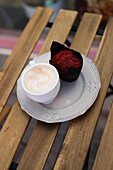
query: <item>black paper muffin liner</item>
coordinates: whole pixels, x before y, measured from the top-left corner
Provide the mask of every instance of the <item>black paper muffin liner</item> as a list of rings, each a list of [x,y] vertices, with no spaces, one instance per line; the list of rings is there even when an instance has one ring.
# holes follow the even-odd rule
[[[59,43],[60,42],[53,41],[50,49],[51,53],[51,60],[49,60],[50,65],[51,64],[58,70],[60,78],[65,81],[70,82],[72,82],[78,79],[80,73],[83,65],[83,60],[82,56],[79,52],[69,48],[64,45]]]

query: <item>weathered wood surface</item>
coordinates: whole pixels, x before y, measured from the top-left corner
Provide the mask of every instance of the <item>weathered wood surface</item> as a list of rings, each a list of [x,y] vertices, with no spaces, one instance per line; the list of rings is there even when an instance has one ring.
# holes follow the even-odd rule
[[[52,43],[53,39],[55,41],[57,41],[61,43],[65,43],[66,40],[70,30],[71,29],[76,16],[77,16],[77,12],[76,11],[66,10],[62,10],[62,8],[59,12],[59,14],[58,14],[55,22],[52,27],[52,28],[47,37],[45,41],[44,40],[44,44],[41,49],[39,53],[39,55],[40,55],[49,51],[50,51],[50,47]]]
[[[62,146],[61,151],[56,162],[54,169],[76,169],[78,170],[83,168],[84,163],[91,141],[96,125],[107,91],[109,85],[113,70],[113,62],[112,58],[113,54],[113,50],[112,46],[113,42],[113,18],[110,18],[105,30],[96,56],[94,62],[100,74],[102,86],[96,101],[90,109],[84,115],[72,120],[65,138]],[[30,21],[19,40],[15,47],[13,51],[3,68],[2,72],[0,73],[2,81],[0,83],[0,94],[2,94],[2,100],[0,97],[0,113],[4,107],[7,100],[13,88],[20,73],[28,59],[35,45],[47,23],[53,11],[49,9],[38,8],[35,14]],[[38,121],[36,126],[34,129],[21,160],[19,164],[18,169],[43,169],[52,146],[56,136],[59,129],[60,124],[49,124],[43,123]],[[11,163],[20,143],[29,123],[30,118],[25,112],[21,110],[19,103],[16,101],[2,129],[0,133],[0,169],[8,169]],[[85,13],[76,33],[73,41],[71,47],[76,50],[87,56],[99,25],[101,20],[101,15]],[[40,55],[48,51],[49,51],[52,41],[55,40],[64,43],[69,33],[75,19],[77,15],[77,12],[64,10],[61,10],[58,15],[49,33],[39,54]],[[13,80],[7,79],[8,75],[12,74],[11,69],[16,69],[18,65],[17,72],[13,76]],[[112,122],[110,121],[111,113],[110,114],[110,118],[108,119],[108,123],[107,127],[111,126]],[[24,63],[19,64],[19,60],[21,63],[23,58],[21,56],[22,53],[24,56]],[[13,63],[14,57],[17,62],[18,64]],[[4,86],[8,94],[6,92],[2,92]],[[9,86],[4,83],[9,81],[10,85]],[[22,45],[26,46],[21,51]],[[97,156],[97,161],[100,154],[100,151]],[[29,41],[27,34],[31,37]],[[98,165],[96,161],[94,168]],[[106,137],[103,137],[104,142]],[[45,15],[48,17],[45,19]],[[35,24],[39,26],[35,27]],[[100,147],[103,147],[102,143]],[[41,26],[38,25],[40,22]],[[33,29],[34,26],[36,29]],[[42,21],[44,22],[42,25]],[[105,130],[105,132],[109,130]],[[32,29],[34,32],[33,34]]]
[[[30,118],[25,112],[23,115],[23,112],[20,107],[17,101],[13,107],[13,108],[8,116],[8,118],[5,123],[1,131],[0,132],[0,169],[9,169],[10,166],[12,162],[14,156],[16,152],[22,138],[25,132],[27,127],[30,120]]]
[[[53,10],[51,9],[41,8],[41,7],[36,10],[36,11],[32,18],[29,22],[19,39],[16,45],[8,59],[5,64],[2,70],[4,74],[0,83],[0,111],[2,111],[4,105],[8,98],[19,75],[27,61],[31,53],[42,33],[45,27],[49,20],[49,19],[53,12]],[[28,116],[25,112],[21,110],[19,103],[16,101],[0,133],[0,169],[8,169],[12,161],[16,151],[19,145],[28,125],[30,120],[30,116]]]
[[[29,141],[25,151],[18,167],[18,169],[29,169],[27,168],[34,169],[43,169],[45,162],[47,158],[47,156],[50,151],[52,145],[54,141],[54,139],[57,133],[59,126],[59,124],[51,125],[53,124],[47,124],[47,125],[40,122],[41,123],[37,123],[37,124]],[[86,26],[89,21],[88,19],[90,18],[91,25],[92,23],[93,25],[93,29],[91,30],[90,31],[93,33],[89,35],[92,40],[92,41],[88,42],[87,40],[87,49],[85,46],[85,50],[83,46],[81,46],[81,50],[84,49],[85,53],[83,54],[88,54],[88,52],[92,42],[98,26],[99,26],[99,22],[101,21],[101,16],[99,15],[91,15],[91,17],[89,13],[86,18],[85,16],[82,22],[85,22],[86,22]],[[81,29],[82,24],[81,22],[81,26],[79,27],[77,32],[78,36],[81,36],[83,32],[82,33],[83,29]],[[86,30],[87,30],[85,35],[84,33],[83,39],[86,39],[89,31],[90,23],[89,25],[88,23],[89,27],[88,26]],[[34,150],[34,146],[35,148],[35,149],[38,153],[37,155],[35,151]],[[43,141],[41,145],[40,146],[40,141]],[[50,130],[46,130],[48,129],[52,129],[50,134]],[[96,18],[95,22],[91,22],[95,19]],[[82,45],[82,39],[80,39],[81,43]],[[41,150],[41,152],[38,152],[38,150]],[[73,46],[74,48],[74,44],[72,44]],[[55,31],[57,32],[56,28]],[[48,34],[51,35],[51,34],[52,33]],[[67,16],[66,19],[67,21]],[[80,29],[81,31],[78,30]],[[54,36],[53,39],[54,41]],[[77,40],[78,42],[78,37]],[[52,41],[51,39],[50,42]],[[50,43],[48,46],[49,47]],[[43,48],[44,50],[44,45]],[[92,17],[92,21],[91,19]],[[76,39],[76,36],[75,37]],[[75,40],[74,41],[75,43]],[[45,53],[45,50],[44,51]]]
[[[107,122],[103,133],[101,141],[99,147],[96,157],[93,168],[93,170],[101,170],[99,169],[106,170],[112,170],[113,168],[113,104],[112,102],[112,106],[108,116]]]
[[[25,152],[22,158],[18,167],[18,169],[36,169],[42,169],[44,165],[50,151],[52,145],[56,136],[57,132],[59,128],[59,124],[47,124],[39,122],[38,122],[35,128],[29,141]],[[41,54],[45,53],[45,52],[49,51],[52,41],[55,40],[59,41],[60,43],[64,43],[69,33],[74,21],[76,16],[77,16],[77,12],[73,11],[61,10],[58,15],[55,21],[41,50],[40,53]],[[64,30],[64,25],[67,28],[65,29]],[[34,150],[35,147],[35,152]],[[30,157],[29,155],[30,152]]]
[[[53,12],[53,10],[39,7],[36,11],[32,18],[27,25],[19,39],[13,50],[11,54],[6,61],[0,74],[2,77],[0,83],[0,114],[8,99],[19,76],[26,63],[36,44],[41,35],[51,16]]]
[[[55,166],[55,169],[64,169],[66,170],[71,169],[75,169],[79,170],[83,168],[84,163],[86,156],[88,152],[91,141],[99,116],[102,107],[107,91],[111,78],[113,70],[113,58],[112,60],[113,54],[113,50],[112,46],[113,42],[113,28],[112,30],[113,24],[113,18],[111,18],[108,23],[107,25],[103,36],[95,59],[94,62],[99,72],[102,86],[101,87],[98,97],[96,101],[90,109],[82,116],[74,120],[72,120],[66,136],[60,153]]]
[[[2,124],[8,114],[11,109],[11,106],[7,105],[6,105],[2,111],[0,117],[0,126]]]
[[[80,27],[77,32],[73,41],[71,47],[72,48],[78,51],[86,56],[87,56],[87,55],[89,51],[87,50],[90,50],[91,45],[95,37],[96,33],[98,29],[98,27],[102,18],[102,16],[100,15],[95,15],[90,13],[89,15],[89,13],[85,13],[82,19],[82,21],[79,26]]]

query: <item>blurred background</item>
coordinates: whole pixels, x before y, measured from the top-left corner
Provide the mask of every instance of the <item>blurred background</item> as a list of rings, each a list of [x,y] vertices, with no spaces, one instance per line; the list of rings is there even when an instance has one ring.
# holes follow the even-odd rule
[[[7,29],[22,30],[25,26],[29,19],[31,17],[35,10],[37,6],[42,6],[55,9],[55,12],[52,18],[51,17],[51,21],[54,21],[56,15],[61,8],[73,10],[77,10],[79,13],[78,18],[81,19],[82,15],[85,11],[90,12],[99,13],[103,14],[103,23],[106,24],[106,22],[110,16],[113,16],[113,0],[9,0],[0,0],[0,29],[2,28]]]

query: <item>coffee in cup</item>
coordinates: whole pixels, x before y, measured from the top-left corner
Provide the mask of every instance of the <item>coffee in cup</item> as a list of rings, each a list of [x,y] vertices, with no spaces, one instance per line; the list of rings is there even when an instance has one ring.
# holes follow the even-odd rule
[[[33,93],[43,93],[47,92],[51,89],[52,89],[56,82],[57,76],[54,70],[53,69],[53,68],[43,65],[39,65],[35,67],[34,67],[27,71],[27,72],[24,77],[23,82],[24,82],[24,86],[25,86],[27,90]]]
[[[57,95],[59,91],[60,87],[60,83],[59,76],[58,72],[55,67],[50,64],[46,63],[37,63],[39,64],[34,64],[29,67],[23,72],[22,79],[22,86],[26,94],[33,100],[38,102],[47,104],[52,102]]]

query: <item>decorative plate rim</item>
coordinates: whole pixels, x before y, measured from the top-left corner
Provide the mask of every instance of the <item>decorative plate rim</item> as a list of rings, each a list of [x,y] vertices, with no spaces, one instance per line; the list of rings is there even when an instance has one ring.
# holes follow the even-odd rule
[[[83,60],[83,68],[81,72],[82,72],[85,66],[84,65],[85,62],[90,65],[92,69],[94,72],[96,80],[95,82],[89,82],[91,83],[95,83],[94,86],[95,89],[94,90],[93,96],[89,102],[89,103],[86,104],[85,107],[81,108],[82,109],[76,112],[78,113],[74,113],[70,115],[66,116],[65,113],[64,114],[65,116],[59,118],[59,116],[57,115],[62,114],[59,112],[67,112],[67,110],[73,110],[76,104],[76,103],[73,104],[65,108],[57,109],[51,108],[47,108],[43,106],[45,105],[39,104],[37,102],[37,107],[40,111],[41,108],[43,113],[42,117],[36,116],[36,112],[35,115],[29,106],[26,106],[25,102],[23,103],[22,97],[19,93],[19,88],[23,88],[21,86],[21,81],[20,83],[21,75],[17,82],[17,97],[19,102],[22,109],[27,112],[27,114],[34,118],[35,119],[48,123],[57,123],[66,121],[71,120],[85,113],[92,105],[95,101],[98,95],[99,91],[101,87],[101,85],[99,73],[96,67],[92,61],[92,60],[86,57],[82,54]],[[50,58],[50,52],[49,52],[33,59],[36,62],[41,62],[41,60],[47,58],[48,54]],[[91,85],[89,83],[89,87],[87,86],[86,88],[90,88]],[[35,102],[31,100],[32,104],[33,103]],[[54,113],[52,114],[48,113],[50,112]],[[25,96],[26,98],[28,97],[26,96]],[[49,62],[49,57],[48,60]],[[44,116],[45,113],[45,118]],[[28,65],[27,66],[28,68]]]

